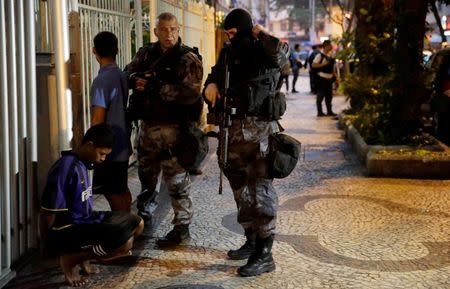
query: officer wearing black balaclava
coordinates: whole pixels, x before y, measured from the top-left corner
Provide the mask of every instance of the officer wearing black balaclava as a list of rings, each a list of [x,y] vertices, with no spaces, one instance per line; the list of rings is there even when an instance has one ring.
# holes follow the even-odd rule
[[[228,165],[223,169],[233,191],[238,211],[238,221],[245,231],[246,241],[244,245],[238,249],[228,251],[228,257],[235,260],[248,259],[247,264],[238,269],[238,273],[242,276],[254,276],[275,270],[275,264],[272,257],[271,250],[274,239],[278,199],[272,183],[273,179],[269,172],[268,162],[269,146],[269,136],[280,131],[280,127],[277,121],[280,117],[279,108],[285,100],[277,98],[277,84],[280,77],[280,70],[287,61],[289,50],[287,45],[271,35],[260,25],[253,25],[252,19],[249,13],[242,9],[234,9],[225,17],[224,28],[231,44],[226,46],[222,49],[217,63],[213,68],[206,81],[203,94],[211,113],[221,109],[221,96],[224,92],[225,74],[226,66],[230,73],[227,101],[230,106],[236,109],[229,132]]]

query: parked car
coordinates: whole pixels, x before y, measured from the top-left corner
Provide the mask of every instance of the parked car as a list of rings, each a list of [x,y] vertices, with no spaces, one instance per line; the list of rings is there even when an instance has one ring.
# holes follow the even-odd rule
[[[434,135],[440,140],[450,145],[450,48],[446,48],[433,53],[425,64],[424,83],[429,95],[428,99],[426,101],[422,106],[422,111],[423,113],[422,120],[425,130],[427,130]]]

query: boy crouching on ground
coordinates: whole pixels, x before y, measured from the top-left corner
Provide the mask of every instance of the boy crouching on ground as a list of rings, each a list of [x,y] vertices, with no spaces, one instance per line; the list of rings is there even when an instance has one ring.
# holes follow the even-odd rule
[[[97,259],[107,261],[129,254],[134,238],[142,233],[144,224],[141,218],[134,214],[123,212],[105,212],[93,211],[92,189],[87,170],[95,163],[99,163],[105,160],[106,155],[111,152],[114,142],[114,134],[111,128],[105,124],[99,124],[90,128],[85,135],[80,146],[72,151],[62,152],[62,156],[50,169],[46,186],[43,193],[41,208],[41,233],[46,246],[60,255],[59,261],[66,280],[72,286],[82,286],[86,282],[80,278],[77,268],[78,263],[88,273],[94,273],[89,263],[89,259]]]

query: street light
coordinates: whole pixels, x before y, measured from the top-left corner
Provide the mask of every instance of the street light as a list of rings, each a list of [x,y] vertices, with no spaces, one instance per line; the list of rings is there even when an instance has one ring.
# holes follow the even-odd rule
[[[315,0],[309,0],[309,4],[311,16],[310,36],[310,42],[313,44],[315,44],[316,40],[315,23]]]

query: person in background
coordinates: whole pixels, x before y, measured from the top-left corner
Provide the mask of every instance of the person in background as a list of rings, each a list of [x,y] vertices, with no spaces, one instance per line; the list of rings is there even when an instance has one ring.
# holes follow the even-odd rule
[[[296,43],[294,47],[294,50],[291,55],[291,60],[290,62],[292,67],[291,67],[293,75],[292,86],[292,93],[298,93],[298,92],[295,88],[296,83],[298,78],[300,69],[303,67],[300,57],[300,44]]]
[[[281,73],[279,87],[276,88],[279,89],[280,89],[284,83],[286,87],[286,94],[289,93],[289,77],[292,72],[291,65],[289,61],[288,60],[281,70]]]
[[[93,190],[94,194],[103,194],[108,201],[112,211],[121,211],[130,212],[131,208],[131,195],[128,185],[128,167],[129,157],[132,153],[130,137],[130,132],[127,127],[126,116],[126,108],[128,100],[128,88],[126,76],[116,64],[116,56],[118,52],[118,41],[116,36],[110,32],[105,31],[97,34],[94,38],[94,45],[93,52],[100,65],[100,69],[98,75],[93,81],[91,88],[92,101],[91,124],[94,125],[101,123],[105,123],[111,126],[114,131],[116,137],[116,141],[112,151],[108,156],[105,161],[95,166],[93,180]]]
[[[315,57],[320,53],[321,45],[313,45],[312,47],[312,51],[309,56],[306,63],[308,66],[310,81],[310,90],[312,94],[317,94],[317,69],[312,68],[312,65]]]
[[[333,86],[332,88],[335,77],[335,70],[334,72],[335,61],[332,55],[332,45],[330,40],[325,40],[322,45],[322,51],[315,56],[313,63],[311,67],[318,70],[317,87],[317,96],[316,100],[317,110],[317,116],[320,117],[325,116],[322,109],[322,103],[325,98],[325,102],[327,111],[327,116],[336,116],[332,109]]]

